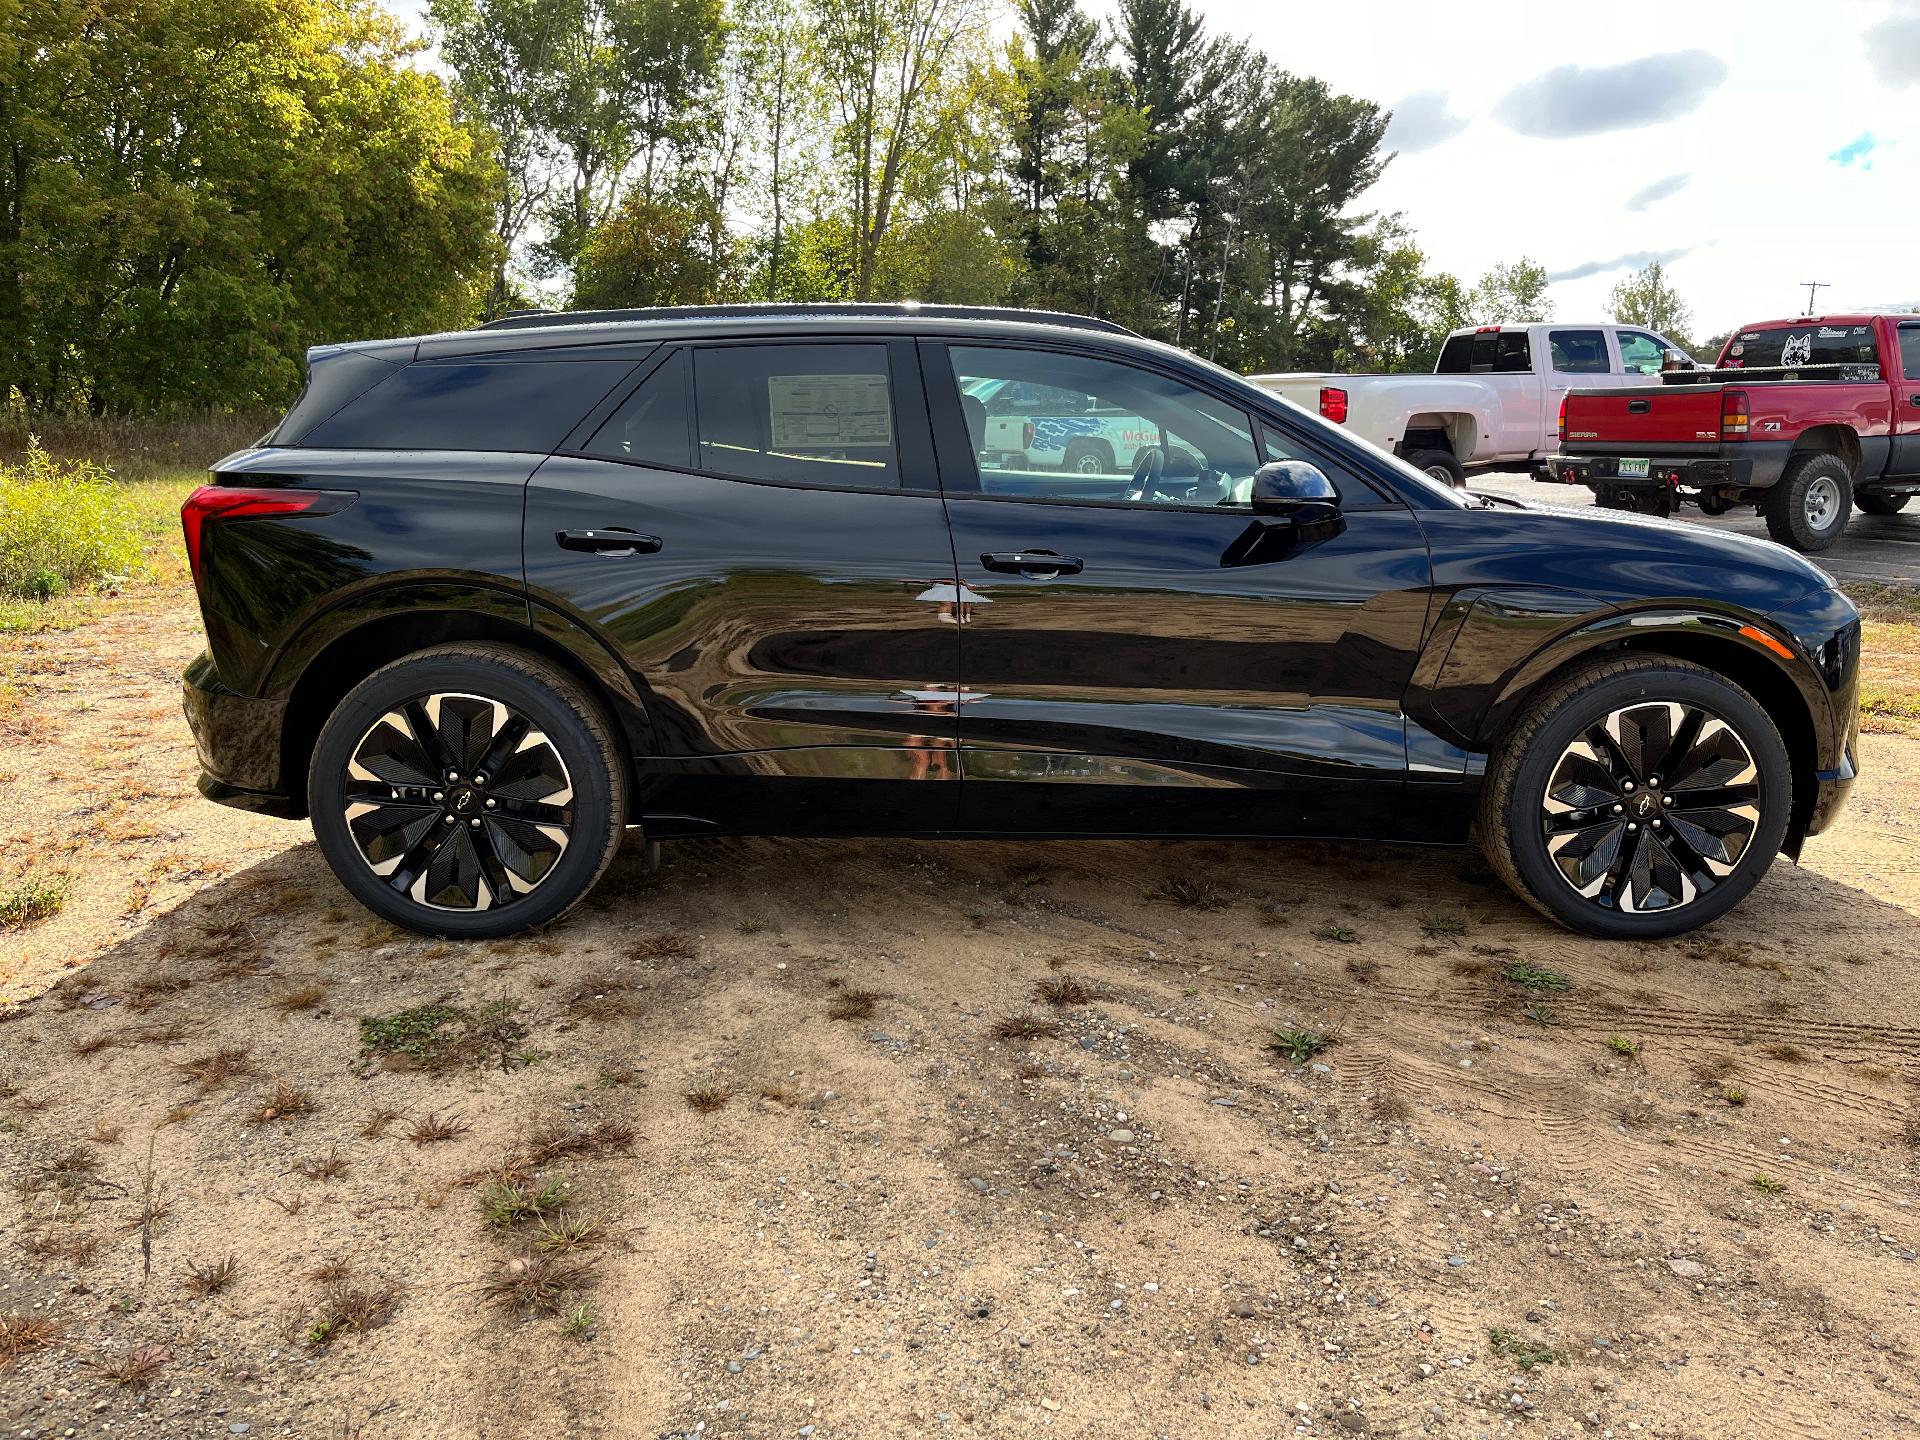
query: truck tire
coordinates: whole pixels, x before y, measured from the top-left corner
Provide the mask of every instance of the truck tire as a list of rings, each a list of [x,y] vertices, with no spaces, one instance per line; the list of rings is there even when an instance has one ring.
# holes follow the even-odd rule
[[[1773,540],[1803,553],[1823,552],[1844,532],[1852,496],[1851,471],[1843,459],[1829,452],[1808,451],[1791,456],[1780,479],[1767,493],[1763,508],[1768,531]]]
[[[1911,497],[1907,495],[1857,494],[1853,498],[1854,506],[1863,513],[1880,516],[1897,514],[1905,507]]]
[[[1085,474],[1115,474],[1115,459],[1111,447],[1103,440],[1082,440],[1073,441],[1068,447],[1063,460],[1063,469],[1070,472]]]
[[[1464,468],[1459,460],[1449,451],[1419,449],[1406,452],[1404,456],[1405,461],[1416,469],[1423,471],[1433,478],[1456,488],[1464,487],[1466,480]]]

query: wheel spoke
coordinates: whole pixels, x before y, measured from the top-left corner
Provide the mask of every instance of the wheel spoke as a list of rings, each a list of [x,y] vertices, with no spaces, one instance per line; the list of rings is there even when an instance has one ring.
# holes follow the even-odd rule
[[[1625,914],[1657,913],[1688,905],[1732,874],[1745,858],[1760,821],[1761,781],[1749,747],[1727,722],[1700,706],[1649,699],[1615,709],[1587,726],[1556,760],[1540,798],[1540,833],[1550,860],[1568,885],[1584,899]]]
[[[570,775],[554,744],[530,719],[497,700],[470,694],[425,694],[408,699],[381,717],[363,736],[341,780],[340,801],[349,835],[372,872],[391,888],[432,909],[478,912],[514,902],[542,884],[563,858],[571,833],[574,794]]]

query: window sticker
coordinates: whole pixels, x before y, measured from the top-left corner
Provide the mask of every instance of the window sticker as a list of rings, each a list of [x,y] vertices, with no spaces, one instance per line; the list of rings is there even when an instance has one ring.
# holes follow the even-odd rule
[[[1784,343],[1780,362],[1782,366],[1796,366],[1810,363],[1812,347],[1812,336],[1806,332],[1799,332],[1789,336]]]
[[[838,449],[888,447],[892,442],[888,377],[883,374],[804,374],[768,376],[771,442],[773,448]]]

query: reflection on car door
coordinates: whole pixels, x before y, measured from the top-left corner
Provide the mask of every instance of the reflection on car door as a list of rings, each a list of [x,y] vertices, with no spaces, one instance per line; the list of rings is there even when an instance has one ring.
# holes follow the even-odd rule
[[[1349,476],[1334,477],[1343,487],[1345,530],[1295,547],[1258,544],[1269,527],[1245,502],[1262,453],[1245,413],[1163,375],[1099,358],[1031,348],[923,345],[962,594],[961,663],[962,828],[1050,833],[1360,833],[1398,804],[1408,769],[1400,704],[1424,625],[1431,571],[1422,532],[1410,511]],[[1155,497],[1128,502],[1140,473],[1111,473],[1097,494],[1085,473],[999,468],[982,460],[958,388],[985,375],[1016,379],[1037,374],[1160,426],[1162,447],[1174,457]]]
[[[705,830],[721,814],[730,828],[838,832],[945,829],[954,819],[958,788],[956,767],[957,583],[910,341],[705,344],[672,352],[630,393],[603,404],[536,473],[528,489],[525,549],[530,600],[614,639],[625,667],[644,689],[652,734],[639,743],[641,806],[658,833]]]

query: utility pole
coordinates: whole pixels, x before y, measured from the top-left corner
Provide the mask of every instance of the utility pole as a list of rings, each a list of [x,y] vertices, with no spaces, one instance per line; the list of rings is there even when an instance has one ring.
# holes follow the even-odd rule
[[[1800,282],[1803,287],[1808,289],[1809,293],[1808,307],[1805,313],[1809,318],[1814,314],[1815,294],[1819,288],[1830,288],[1829,282]]]

